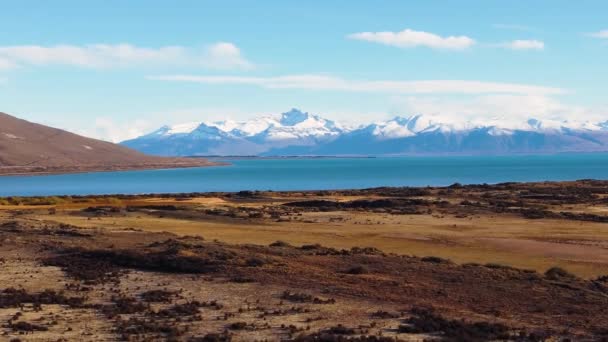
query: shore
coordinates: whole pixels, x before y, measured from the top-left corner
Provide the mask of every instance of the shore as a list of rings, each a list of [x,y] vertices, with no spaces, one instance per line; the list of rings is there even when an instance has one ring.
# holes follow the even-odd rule
[[[375,341],[421,341],[427,339],[470,340],[534,340],[538,338],[600,340],[608,318],[605,308],[608,303],[608,182],[587,180],[575,182],[519,183],[461,186],[301,192],[259,192],[9,198],[0,199],[0,284],[0,319],[11,322],[0,329],[8,337],[18,336],[22,328],[35,339],[74,339],[86,332],[103,339],[158,339],[228,341],[268,340],[307,341],[338,341],[341,336],[364,342],[363,336],[374,336]]]
[[[171,160],[155,163],[116,165],[81,165],[72,167],[50,166],[40,167],[42,166],[0,166],[0,176],[31,176],[42,175],[65,174],[101,172],[126,171],[165,169],[185,168],[189,168],[230,165],[227,163],[210,161],[203,159],[192,158],[191,160],[184,158],[177,160]]]

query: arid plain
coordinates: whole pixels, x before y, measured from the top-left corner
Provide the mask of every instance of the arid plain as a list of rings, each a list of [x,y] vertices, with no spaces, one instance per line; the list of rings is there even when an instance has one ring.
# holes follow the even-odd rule
[[[361,341],[396,340],[529,340],[558,339],[593,340],[607,338],[608,266],[608,182],[580,181],[576,182],[453,186],[442,188],[382,188],[362,190],[299,192],[257,192],[122,196],[20,198],[0,199],[0,313],[2,335],[9,340],[104,340],[108,339],[201,341],[242,340]]]

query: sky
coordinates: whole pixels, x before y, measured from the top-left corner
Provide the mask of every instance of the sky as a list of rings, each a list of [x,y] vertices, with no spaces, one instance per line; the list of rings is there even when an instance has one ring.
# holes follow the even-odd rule
[[[492,117],[507,121],[527,118],[608,121],[608,2],[604,0],[535,0],[523,1],[473,0],[291,1],[250,1],[64,0],[0,0],[2,31],[0,35],[0,110],[18,117],[115,142],[141,135],[161,126],[191,121],[240,120],[284,112],[294,107],[325,117],[354,124],[416,114],[440,115],[458,120],[462,119]]]

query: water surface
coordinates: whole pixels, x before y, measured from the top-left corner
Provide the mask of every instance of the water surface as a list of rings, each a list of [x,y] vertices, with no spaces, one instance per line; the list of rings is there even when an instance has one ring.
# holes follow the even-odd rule
[[[200,168],[112,172],[35,176],[12,176],[0,177],[0,196],[65,195],[165,193],[252,190],[308,190],[362,188],[384,186],[436,186],[447,185],[457,182],[465,184],[478,183],[495,183],[513,181],[527,181],[592,179],[608,179],[608,154],[563,154],[559,155],[525,156],[477,156],[364,158],[231,159],[228,166]]]

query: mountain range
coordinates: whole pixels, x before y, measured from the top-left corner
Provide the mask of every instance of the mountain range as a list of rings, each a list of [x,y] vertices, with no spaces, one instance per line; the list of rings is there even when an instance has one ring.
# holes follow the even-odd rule
[[[488,154],[590,152],[608,151],[608,121],[601,122],[558,120],[540,120],[531,118],[520,121],[505,121],[498,118],[490,118],[483,121],[461,120],[437,116],[417,115],[395,118],[354,127],[349,127],[314,114],[293,109],[276,116],[264,116],[245,121],[196,122],[162,127],[152,133],[121,143],[124,145],[148,154],[167,156],[232,155],[280,156],[309,155],[417,155],[450,154]]]

